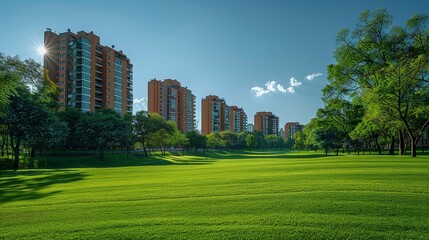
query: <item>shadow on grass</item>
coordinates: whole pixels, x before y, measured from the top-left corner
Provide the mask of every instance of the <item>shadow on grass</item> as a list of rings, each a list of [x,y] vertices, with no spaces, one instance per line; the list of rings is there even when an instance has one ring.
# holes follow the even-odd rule
[[[57,170],[30,170],[8,171],[2,171],[0,177],[0,205],[5,203],[23,200],[34,200],[50,196],[61,191],[56,191],[46,192],[42,189],[53,185],[74,182],[83,180],[87,175],[79,171],[59,169]]]
[[[241,151],[236,153],[234,152],[211,152],[211,157],[218,159],[258,159],[266,158],[273,159],[308,159],[328,157],[332,157],[332,155],[327,155],[320,153],[313,153],[293,154],[286,152],[243,152]]]
[[[121,167],[144,166],[157,166],[180,165],[194,165],[211,164],[218,161],[227,160],[242,160],[261,159],[265,158],[270,159],[305,159],[326,157],[324,154],[311,153],[301,154],[292,154],[285,152],[255,152],[239,151],[221,152],[217,151],[197,152],[188,152],[183,156],[182,152],[177,152],[167,153],[166,157],[157,152],[150,154],[150,156],[146,157],[143,152],[138,151],[128,155],[123,154],[115,155],[106,155],[103,161],[98,156],[85,156],[37,157],[32,161],[36,162],[32,165],[37,169],[55,169],[78,168],[102,168]]]

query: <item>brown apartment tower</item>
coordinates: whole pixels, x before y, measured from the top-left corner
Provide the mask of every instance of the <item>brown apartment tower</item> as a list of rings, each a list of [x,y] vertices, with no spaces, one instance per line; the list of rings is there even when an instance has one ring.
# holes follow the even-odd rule
[[[84,112],[91,112],[100,109],[112,109],[121,114],[132,113],[133,109],[133,66],[125,54],[121,51],[114,50],[114,46],[110,47],[104,46],[100,44],[100,37],[91,32],[80,31],[75,34],[69,30],[65,32],[57,34],[48,28],[44,33],[44,44],[47,52],[44,57],[44,66],[47,68],[49,77],[59,88],[59,102],[62,107],[72,107],[77,108]]]
[[[196,126],[195,121],[195,97],[187,87],[182,87],[179,81],[170,79],[160,80],[153,79],[148,82],[148,112],[152,113],[155,112],[162,116],[165,120],[169,120],[175,122],[178,130],[184,133],[195,130]]]
[[[226,130],[230,130],[230,123],[229,119],[230,115],[229,112],[229,108],[224,99],[219,98],[219,97],[214,95],[210,95],[203,99],[202,100],[202,111],[201,120],[202,134],[207,135],[213,132],[220,132]]]
[[[270,112],[257,112],[254,116],[254,127],[255,131],[260,131],[264,134],[262,135],[278,134],[279,126],[279,118]]]
[[[284,129],[285,133],[285,139],[294,139],[294,134],[299,131],[302,131],[304,129],[304,125],[302,125],[298,122],[287,122],[285,125]]]
[[[230,131],[237,133],[239,133],[245,131],[246,131],[247,123],[247,116],[243,109],[236,106],[231,106],[229,109],[229,113]]]

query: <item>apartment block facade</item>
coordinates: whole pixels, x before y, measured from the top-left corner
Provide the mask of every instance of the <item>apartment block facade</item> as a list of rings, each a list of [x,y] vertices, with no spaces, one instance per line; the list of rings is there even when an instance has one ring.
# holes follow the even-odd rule
[[[245,131],[247,126],[247,116],[243,109],[244,108],[240,108],[237,106],[230,106],[229,111],[230,117],[229,115],[230,127],[230,131],[237,133],[239,133]]]
[[[213,132],[220,132],[226,130],[230,130],[230,116],[229,107],[226,103],[224,99],[222,99],[215,95],[210,95],[205,98],[201,101],[202,106],[201,119],[202,134],[207,135]]]
[[[294,134],[299,131],[302,131],[304,129],[304,125],[303,125],[298,122],[287,122],[285,125],[284,130],[285,128],[285,139],[294,139]]]
[[[162,116],[166,120],[175,122],[178,130],[184,133],[195,130],[196,129],[195,118],[195,97],[187,87],[182,87],[179,81],[170,79],[161,80],[153,79],[148,82],[148,112],[151,113],[155,112]]]
[[[275,134],[278,135],[279,127],[279,118],[276,116],[271,112],[257,112],[254,116],[254,130],[256,131],[260,131],[265,135]]]
[[[114,46],[110,47],[100,45],[100,37],[91,32],[80,31],[75,34],[69,30],[58,34],[49,29],[44,32],[44,45],[47,52],[44,57],[44,65],[48,72],[49,77],[58,87],[60,91],[59,96],[59,102],[62,108],[69,107],[73,107],[79,109],[83,112],[92,112],[99,109],[112,109],[121,114],[132,113],[133,109],[133,66],[125,54],[121,51],[115,51]]]

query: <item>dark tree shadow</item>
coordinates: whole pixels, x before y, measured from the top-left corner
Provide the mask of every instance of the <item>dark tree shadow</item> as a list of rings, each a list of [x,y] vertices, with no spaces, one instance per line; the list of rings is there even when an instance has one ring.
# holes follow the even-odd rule
[[[74,182],[83,180],[87,175],[79,171],[59,169],[57,170],[31,170],[9,171],[0,171],[0,205],[5,203],[22,200],[33,200],[51,196],[61,191],[40,192],[45,188],[53,185]]]

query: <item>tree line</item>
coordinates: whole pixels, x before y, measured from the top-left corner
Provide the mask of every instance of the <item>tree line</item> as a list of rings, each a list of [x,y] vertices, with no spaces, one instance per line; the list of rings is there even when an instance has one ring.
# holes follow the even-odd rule
[[[392,26],[392,17],[385,8],[373,12],[365,11],[359,17],[354,30],[344,29],[337,34],[337,45],[334,55],[336,63],[328,66],[328,83],[323,90],[323,97],[324,107],[318,110],[316,115],[305,128],[303,133],[298,136],[300,144],[309,148],[316,148],[338,152],[341,148],[349,151],[353,150],[359,152],[366,148],[375,148],[381,154],[383,146],[387,146],[391,155],[397,148],[402,156],[410,148],[410,155],[415,157],[417,144],[429,123],[429,31],[427,27],[428,15],[416,15],[406,21],[405,26]]]
[[[129,153],[133,149],[142,148],[146,157],[155,149],[164,154],[172,148],[180,149],[184,155],[185,151],[212,149],[222,150],[243,149],[253,150],[257,149],[293,147],[291,143],[286,143],[277,135],[263,136],[262,132],[244,132],[237,134],[230,131],[223,131],[219,133],[212,133],[206,136],[194,131],[184,134],[179,131],[174,122],[164,120],[159,114],[142,111],[138,112],[134,115],[129,114],[121,115],[110,109],[104,109],[93,112],[84,113],[75,108],[60,109],[58,100],[59,92],[58,87],[48,77],[47,73],[40,64],[31,59],[25,60],[0,54],[0,123],[0,138],[1,156],[8,159],[11,155],[14,168],[18,168],[23,149],[31,158],[45,150],[49,150],[54,153],[60,150],[90,150],[95,151],[102,161],[107,150],[121,149]]]

